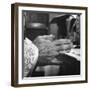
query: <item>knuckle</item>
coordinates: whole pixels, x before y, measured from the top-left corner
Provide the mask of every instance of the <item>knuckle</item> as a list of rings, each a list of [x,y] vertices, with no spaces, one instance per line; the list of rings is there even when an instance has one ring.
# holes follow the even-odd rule
[[[41,36],[36,37],[39,39],[41,39]]]

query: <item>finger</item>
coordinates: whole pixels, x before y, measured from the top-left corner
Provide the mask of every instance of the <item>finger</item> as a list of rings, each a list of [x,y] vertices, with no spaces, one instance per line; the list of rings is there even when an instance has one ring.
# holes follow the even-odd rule
[[[51,52],[47,54],[50,56],[56,56],[60,53],[56,51],[51,51]]]
[[[69,50],[65,50],[63,51],[59,51],[60,55],[62,53],[69,53],[71,51]]]
[[[72,47],[69,45],[62,45],[60,46],[54,47],[53,49],[59,52],[61,51],[65,51],[66,49],[66,51],[71,50]]]
[[[44,42],[42,43],[46,42],[50,42],[50,40],[46,40],[45,41],[44,36],[38,36],[34,41],[35,44],[38,43]]]
[[[52,41],[55,37],[55,36],[51,34],[52,35],[46,35],[42,36],[42,39],[48,40]]]
[[[70,44],[71,42],[71,40],[67,39],[61,39],[53,41],[53,44],[58,45],[66,44]]]
[[[71,45],[62,45],[62,50],[67,50],[72,48]]]
[[[44,52],[38,54],[41,56],[45,56],[50,57],[54,56],[53,57],[58,55],[60,53],[56,51],[47,51],[49,52]]]

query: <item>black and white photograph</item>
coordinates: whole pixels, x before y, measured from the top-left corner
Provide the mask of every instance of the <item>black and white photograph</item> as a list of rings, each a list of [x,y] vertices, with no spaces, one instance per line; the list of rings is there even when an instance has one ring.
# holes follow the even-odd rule
[[[26,77],[32,77],[49,76],[55,76],[72,75],[80,75],[80,48],[80,14],[58,13],[43,12],[29,11],[22,11],[23,21],[24,39],[24,59],[24,70],[23,70],[25,78]]]
[[[16,53],[18,60],[15,64],[18,64],[14,66],[19,68],[15,68],[15,69],[17,73],[15,74],[16,80],[18,76],[18,84],[33,84],[40,83],[42,84],[47,83],[45,84],[51,83],[55,83],[55,82],[59,84],[59,83],[70,82],[77,82],[86,81],[86,67],[87,63],[86,58],[86,43],[87,45],[86,38],[86,8],[84,8],[74,7],[74,9],[70,7],[65,7],[67,8],[61,7],[62,8],[58,7],[52,6],[51,7],[47,5],[45,6],[41,5],[39,8],[39,5],[31,5],[31,7],[26,5],[23,6],[23,4],[16,4],[16,8],[13,9],[16,10],[14,14],[17,16],[15,22],[16,22],[15,26],[16,25],[14,29],[16,30],[17,34],[15,38],[16,41],[18,38],[18,44],[16,44],[16,51],[18,50],[18,54],[17,51]]]

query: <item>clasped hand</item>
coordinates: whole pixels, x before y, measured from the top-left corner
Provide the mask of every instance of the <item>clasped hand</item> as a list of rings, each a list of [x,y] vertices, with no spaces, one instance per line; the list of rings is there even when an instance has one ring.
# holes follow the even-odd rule
[[[44,36],[39,36],[34,40],[34,44],[38,47],[39,51],[39,56],[48,57],[52,57],[52,58],[60,54],[61,53],[69,52],[71,49],[73,45],[71,41],[72,40],[66,39],[62,39],[54,40],[54,36],[52,35],[42,35]]]

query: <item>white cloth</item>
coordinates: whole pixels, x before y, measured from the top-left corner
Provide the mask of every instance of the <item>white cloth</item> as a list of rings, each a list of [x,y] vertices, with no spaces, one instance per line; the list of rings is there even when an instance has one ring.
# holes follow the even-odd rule
[[[30,72],[31,74],[35,66],[38,59],[38,53],[39,53],[38,49],[32,42],[32,41],[27,38],[25,38],[24,43],[24,76],[28,76],[26,75]]]

